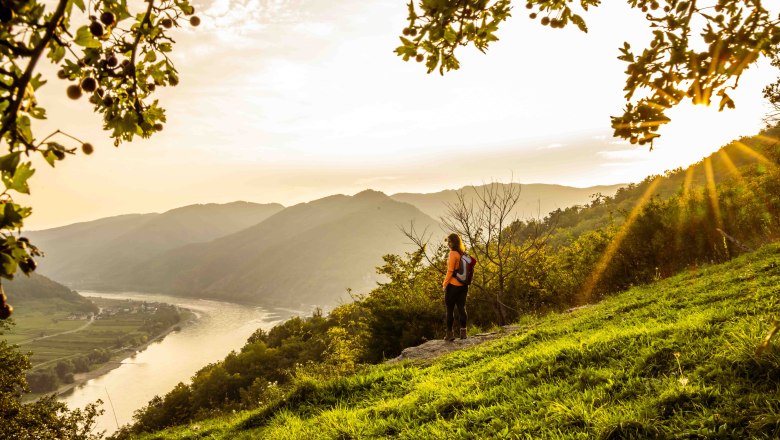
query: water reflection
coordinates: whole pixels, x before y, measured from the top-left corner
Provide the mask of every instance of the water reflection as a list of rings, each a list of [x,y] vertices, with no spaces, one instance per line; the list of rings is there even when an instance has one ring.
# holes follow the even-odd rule
[[[102,376],[89,381],[61,399],[71,408],[83,408],[86,404],[101,399],[104,403],[102,407],[105,411],[98,421],[98,429],[113,432],[120,426],[130,422],[134,411],[145,405],[156,395],[164,395],[180,382],[189,382],[192,375],[206,365],[222,359],[232,350],[239,349],[257,328],[269,329],[279,322],[293,315],[305,312],[286,309],[268,309],[210,300],[192,299],[140,293],[118,293],[80,292],[83,296],[170,303],[192,310],[199,316],[193,324],[183,326],[181,331],[171,333],[161,341],[153,343],[143,351],[122,361],[122,365]]]

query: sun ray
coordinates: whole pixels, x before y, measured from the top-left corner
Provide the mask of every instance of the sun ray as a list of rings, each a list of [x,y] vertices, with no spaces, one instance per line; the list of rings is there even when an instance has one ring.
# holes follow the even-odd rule
[[[759,134],[755,136],[755,137],[763,141],[772,143],[776,143],[780,142],[780,139],[770,136],[762,134]]]
[[[738,169],[728,154],[724,149],[720,149],[719,154],[720,158],[730,173],[739,180],[743,179],[742,173]]]
[[[715,50],[713,56],[712,54],[710,65],[707,74],[707,78],[711,78],[717,67],[720,63],[720,55],[722,48],[723,44],[723,40],[718,40],[716,44]],[[710,86],[705,88],[704,102],[709,104],[713,88],[713,87],[711,84]]]
[[[704,159],[704,164],[707,186],[711,205],[715,218],[717,227],[723,230],[723,223],[717,191],[711,159],[712,158],[708,157]]]
[[[773,168],[777,166],[774,163],[768,159],[766,157],[749,146],[739,141],[734,141],[733,144],[737,147],[743,152],[759,161],[761,163],[768,166],[768,167]]]
[[[761,214],[767,215],[771,215],[769,207],[771,206],[770,198],[765,189],[761,185],[745,188],[750,191],[753,196],[761,201],[760,206],[764,208]],[[741,182],[745,179],[742,174],[736,167],[724,148],[720,152],[727,167],[736,177]]]
[[[762,41],[751,49],[751,51],[748,55],[744,56],[740,63],[731,69],[730,70],[729,74],[739,78],[743,71],[749,64],[755,60],[765,43]]]
[[[687,218],[687,204],[690,196],[690,192],[696,167],[690,166],[686,171],[686,173],[682,189],[682,193],[679,200],[679,211],[677,228],[675,238],[676,236],[676,248],[679,249],[682,247],[682,233],[683,227]]]
[[[585,284],[580,294],[580,299],[581,303],[586,303],[590,298],[595,287],[603,275],[614,256],[620,247],[628,232],[641,213],[645,206],[652,197],[655,190],[663,178],[658,175],[649,185],[645,192],[637,202],[616,234],[608,245]]]
[[[693,100],[693,104],[697,105],[703,103],[701,85],[700,75],[698,69],[693,66],[698,66],[698,61],[696,55],[692,53],[690,56],[691,60],[691,69],[694,74],[694,78],[692,87],[694,92]]]

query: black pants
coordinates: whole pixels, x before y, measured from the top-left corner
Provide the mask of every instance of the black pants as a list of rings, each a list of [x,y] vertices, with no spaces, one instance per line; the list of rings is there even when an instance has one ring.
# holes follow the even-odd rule
[[[454,310],[457,306],[459,317],[460,328],[465,328],[467,323],[467,314],[465,308],[468,286],[456,286],[452,284],[448,284],[445,293],[446,317],[447,330],[452,330],[454,321]]]

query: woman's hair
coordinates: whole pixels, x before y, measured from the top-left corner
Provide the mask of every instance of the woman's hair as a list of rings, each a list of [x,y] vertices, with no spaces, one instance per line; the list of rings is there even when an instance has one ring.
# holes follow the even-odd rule
[[[448,245],[451,250],[461,253],[465,253],[465,247],[461,239],[458,234],[452,232],[447,238]]]

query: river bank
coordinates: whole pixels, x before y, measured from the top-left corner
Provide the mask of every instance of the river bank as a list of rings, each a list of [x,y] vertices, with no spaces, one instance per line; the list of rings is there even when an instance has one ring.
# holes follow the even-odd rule
[[[96,379],[104,375],[126,363],[122,361],[134,358],[137,354],[142,352],[154,343],[161,341],[171,333],[180,331],[187,326],[192,325],[200,317],[195,313],[184,308],[182,311],[189,313],[189,318],[182,323],[178,323],[171,326],[145,343],[135,347],[123,348],[107,362],[95,369],[87,372],[74,375],[74,383],[60,387],[56,392],[58,397],[64,397],[75,389],[91,380]]]
[[[65,397],[79,387],[85,384],[91,380],[99,378],[117,368],[128,363],[127,360],[131,359],[145,350],[154,343],[160,342],[167,336],[172,333],[182,331],[185,327],[193,325],[200,318],[199,314],[191,310],[184,308],[180,308],[183,318],[181,321],[171,325],[164,330],[143,343],[135,346],[125,347],[116,349],[109,360],[88,371],[74,374],[72,383],[62,384],[55,390],[43,393],[29,393],[23,396],[22,400],[25,402],[34,402],[42,397],[54,394],[58,397]]]
[[[100,399],[104,404],[100,407],[105,411],[96,421],[96,432],[104,430],[109,434],[117,430],[119,426],[132,422],[134,412],[145,405],[156,396],[163,396],[169,392],[180,382],[189,382],[194,374],[208,364],[222,360],[232,350],[239,350],[253,333],[259,329],[269,331],[275,324],[297,314],[289,311],[210,300],[185,298],[133,292],[119,293],[95,292],[83,292],[84,296],[110,299],[168,303],[193,312],[198,318],[190,321],[179,331],[174,331],[155,343],[148,344],[144,350],[134,353],[123,353],[131,359],[119,358],[115,364],[105,365],[105,374],[87,379],[59,398],[72,409],[81,408]]]

